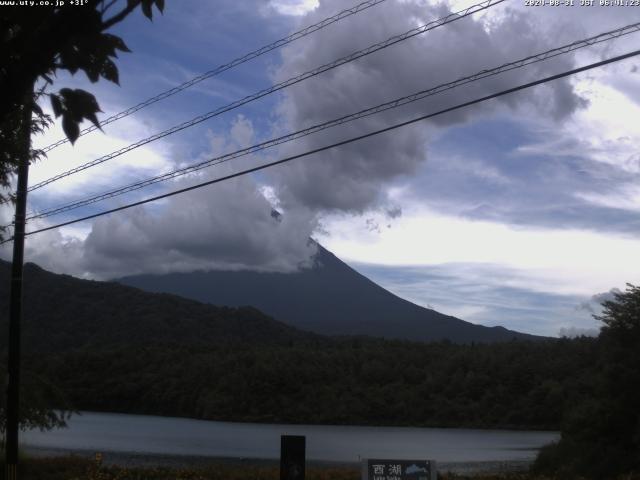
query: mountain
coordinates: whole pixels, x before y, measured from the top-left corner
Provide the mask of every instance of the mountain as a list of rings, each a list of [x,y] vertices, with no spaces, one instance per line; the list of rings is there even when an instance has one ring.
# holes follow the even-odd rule
[[[133,276],[122,278],[117,282],[152,292],[165,292],[215,305],[239,306],[250,305],[287,324],[303,330],[325,335],[361,335],[426,342],[446,340],[459,343],[508,341],[514,339],[534,339],[541,338],[497,327],[488,327],[477,325],[416,305],[389,292],[354,270],[320,245],[313,267],[293,273],[265,273],[242,271],[214,271]]]
[[[168,294],[151,293],[115,283],[84,280],[48,272],[34,264],[27,263],[24,272],[24,300],[23,343],[29,351],[42,353],[84,349],[133,347],[168,344],[206,347],[224,344],[286,344],[305,340],[316,339],[316,335],[303,332],[274,320],[254,308],[248,307],[236,308],[218,307]],[[0,331],[5,332],[8,315],[10,264],[0,260]],[[6,348],[3,341],[0,349]]]
[[[152,293],[118,283],[89,281],[48,272],[33,264],[26,264],[25,275],[22,366],[24,397],[53,408],[176,416],[225,421],[499,428],[557,428],[564,410],[571,407],[593,373],[595,343],[590,339],[460,345],[449,342],[419,343],[366,337],[324,337],[285,325],[251,307],[233,308],[208,305],[169,294]],[[285,296],[317,306],[318,296],[342,313],[354,291],[363,297],[352,308],[364,308],[371,301],[367,314],[394,301],[408,312],[420,311],[463,333],[503,331],[474,326],[400,300],[352,271],[324,250],[315,268],[296,277],[303,287]],[[0,365],[5,357],[8,306],[9,264],[0,261]],[[4,383],[6,369],[0,367],[0,383]],[[285,277],[295,282],[296,275]]]

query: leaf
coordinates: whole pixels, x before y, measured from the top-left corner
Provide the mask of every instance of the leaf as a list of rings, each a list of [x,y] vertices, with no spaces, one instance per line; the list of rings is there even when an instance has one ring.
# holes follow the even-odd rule
[[[62,126],[66,136],[73,145],[79,136],[79,127],[77,122],[72,119],[70,115],[64,114],[62,122]]]
[[[101,35],[94,50],[94,54],[97,59],[111,56],[113,57],[117,57],[116,49],[114,44],[109,38],[104,35]]]
[[[86,115],[86,118],[92,122],[95,126],[97,128],[101,130],[102,130],[101,126],[97,117],[94,112]]]
[[[70,89],[66,88],[59,91],[64,101],[63,126],[64,129],[64,119],[68,118],[74,122],[76,126],[85,119],[90,120],[97,128],[101,128],[96,115],[97,112],[101,112],[100,108],[94,96],[90,93],[80,89]]]
[[[74,93],[86,110],[96,112],[101,111],[97,102],[94,95],[86,91],[79,89],[75,89]]]
[[[117,67],[113,61],[106,59],[102,67],[101,73],[102,77],[118,85],[119,85],[119,75]]]
[[[158,9],[161,13],[163,13],[165,5],[165,0],[155,0],[156,5]]]
[[[127,46],[123,40],[119,37],[111,34],[107,33],[103,34],[104,39],[108,41],[115,49],[126,52],[131,52],[131,51]]]
[[[152,14],[153,16],[152,8],[152,4],[153,0],[142,0],[142,10],[144,15],[151,20],[152,20]]]
[[[34,102],[32,105],[32,111],[38,115],[39,116],[43,116],[44,114],[43,110],[42,109],[38,104]]]
[[[60,59],[64,69],[69,70],[72,75],[76,73],[79,69],[78,62],[78,56],[76,50],[71,46],[67,46],[60,51]]]
[[[97,66],[93,63],[91,63],[87,65],[82,69],[86,72],[85,73],[92,83],[96,83],[99,79],[100,75],[100,71]]]

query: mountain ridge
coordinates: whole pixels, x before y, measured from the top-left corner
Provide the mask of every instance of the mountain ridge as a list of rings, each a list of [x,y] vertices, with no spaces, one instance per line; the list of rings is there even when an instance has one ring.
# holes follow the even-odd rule
[[[250,305],[278,320],[299,329],[323,335],[365,335],[382,338],[426,342],[446,340],[461,343],[541,339],[536,336],[509,330],[503,327],[488,327],[475,324],[419,306],[388,291],[355,270],[319,244],[313,267],[292,273],[273,273],[242,271],[199,271],[188,273],[153,274],[130,276],[114,280],[120,283],[156,293],[170,293],[205,303],[235,307]]]

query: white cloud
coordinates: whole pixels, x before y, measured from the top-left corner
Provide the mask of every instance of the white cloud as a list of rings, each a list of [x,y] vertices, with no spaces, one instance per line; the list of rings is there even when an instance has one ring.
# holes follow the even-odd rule
[[[587,295],[629,282],[638,282],[640,259],[637,254],[638,242],[634,239],[577,230],[527,228],[483,221],[475,221],[438,214],[423,207],[405,208],[402,217],[395,220],[392,228],[373,233],[351,216],[327,218],[322,224],[331,234],[318,235],[320,242],[340,257],[351,261],[392,266],[438,265],[447,263],[488,264],[503,266],[519,272],[518,276],[512,275],[502,279],[502,285],[535,291],[564,294]],[[480,285],[487,280],[476,278]]]
[[[272,8],[281,15],[302,16],[317,8],[319,4],[319,0],[270,0],[269,5]]]
[[[640,212],[640,187],[627,185],[622,187],[617,192],[606,194],[584,192],[577,192],[575,196],[592,204],[607,207],[613,209],[622,209],[634,212]]]
[[[559,156],[584,156],[589,158],[634,174],[640,173],[640,157],[638,153],[640,146],[640,122],[635,121],[640,115],[640,104],[635,101],[635,96],[614,87],[618,77],[630,79],[624,87],[629,88],[628,84],[634,82],[635,93],[640,89],[640,73],[632,73],[632,63],[627,62],[594,71],[588,76],[580,76],[575,83],[575,88],[578,93],[589,101],[588,107],[575,112],[570,122],[549,125],[542,119],[537,119],[536,132],[539,140],[519,149],[519,153]]]
[[[310,265],[310,259],[316,248],[307,242],[314,222],[303,211],[289,211],[279,221],[272,216],[271,207],[252,180],[247,177],[223,183],[171,198],[161,210],[154,212],[144,209],[129,210],[117,216],[104,217],[95,222],[84,244],[85,259],[89,269],[104,276],[113,277],[137,273],[160,273],[215,269],[269,271],[287,272]]]
[[[529,272],[510,268],[502,265],[471,263],[452,263],[418,266],[385,266],[357,263],[356,269],[392,292],[417,304],[479,324],[490,326],[500,325],[510,329],[548,336],[557,336],[559,327],[587,329],[597,329],[599,325],[592,317],[593,311],[576,307],[588,303],[589,296],[529,290],[526,286]]]
[[[98,193],[126,183],[148,177],[170,169],[173,163],[171,159],[171,150],[168,143],[159,141],[141,147],[103,163],[59,180],[30,193],[30,202],[38,204],[53,203],[59,204],[83,198],[90,192]],[[29,176],[29,184],[33,185],[125,147],[151,134],[151,128],[133,117],[127,117],[105,127],[105,132],[95,131],[78,139],[74,145],[67,143],[48,152],[46,159],[31,166]],[[41,148],[65,137],[59,121],[44,134],[35,138],[34,147]]]

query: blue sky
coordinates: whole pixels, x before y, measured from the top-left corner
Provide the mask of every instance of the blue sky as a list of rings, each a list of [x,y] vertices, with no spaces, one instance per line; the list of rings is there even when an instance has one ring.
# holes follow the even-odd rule
[[[106,279],[143,272],[189,271],[201,268],[289,271],[307,267],[314,252],[305,240],[311,235],[349,264],[401,297],[472,322],[546,335],[594,330],[599,325],[590,317],[603,293],[639,281],[640,185],[640,60],[631,59],[301,160],[254,175],[167,200],[27,238],[27,257],[49,269],[86,278]],[[640,9],[617,7],[525,7],[522,2],[509,0],[485,12],[447,25],[304,82],[31,193],[30,210],[39,211],[215,156],[464,76],[640,20]],[[96,94],[105,117],[350,6],[357,1],[220,1],[168,0],[165,14],[150,22],[138,12],[116,28],[133,52],[118,61],[122,86],[61,75],[54,87],[86,88]],[[211,79],[96,132],[51,152],[47,160],[31,167],[32,184],[379,41],[473,4],[469,2],[434,3],[418,0],[388,0],[353,17]],[[32,222],[32,228],[49,225],[314,148],[525,82],[630,50],[640,34],[634,35],[481,81],[441,95],[115,199],[62,215]],[[42,147],[63,136],[58,124],[35,142]],[[279,223],[270,216],[272,206],[285,213]]]

